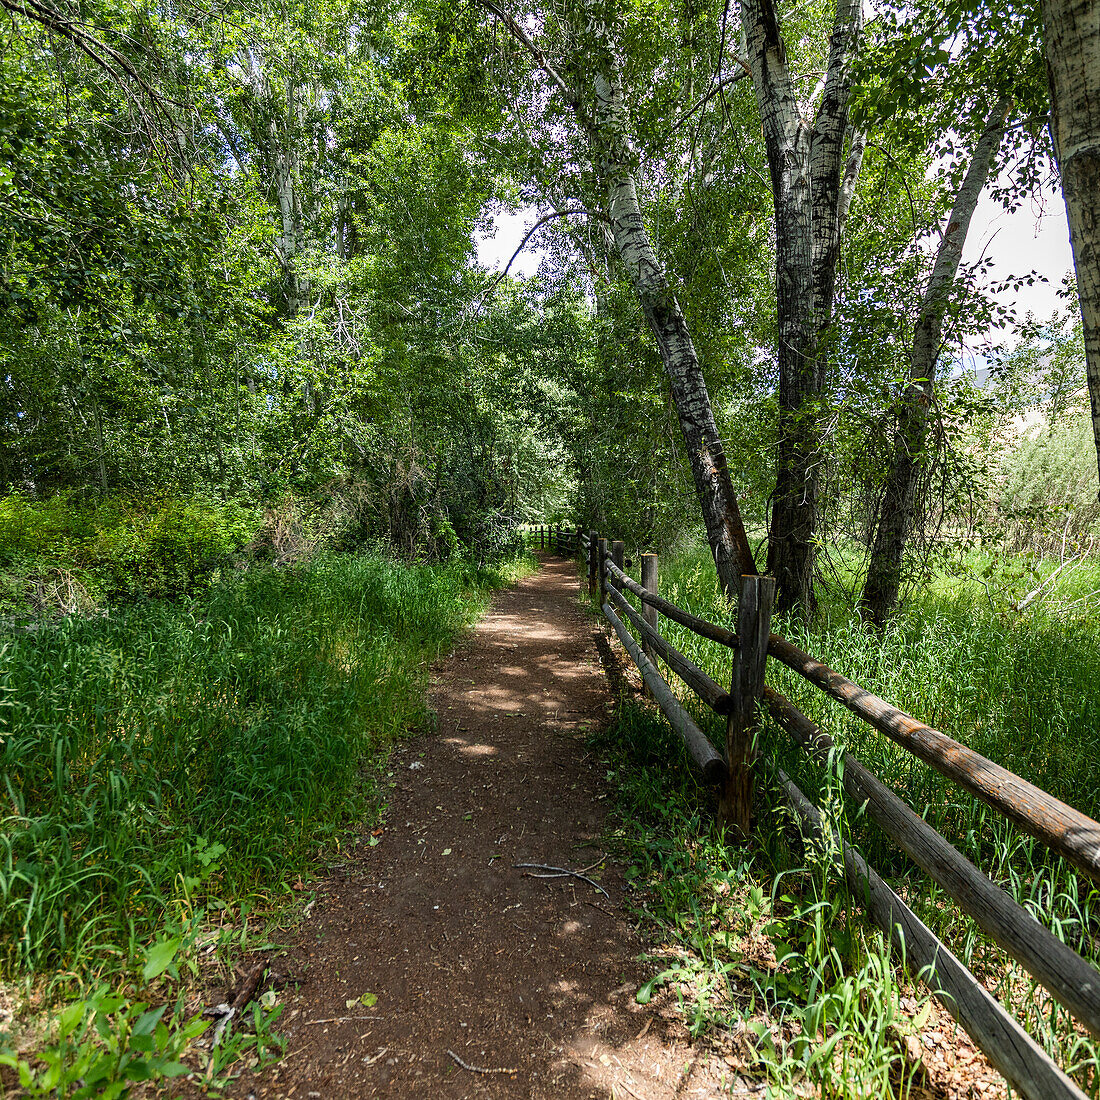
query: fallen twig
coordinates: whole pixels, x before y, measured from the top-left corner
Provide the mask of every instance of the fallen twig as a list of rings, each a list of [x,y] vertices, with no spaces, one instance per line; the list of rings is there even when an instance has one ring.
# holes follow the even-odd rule
[[[261,961],[255,965],[245,978],[243,983],[233,1000],[216,1024],[211,1043],[211,1051],[215,1048],[224,1036],[231,1022],[248,1004],[255,994],[261,979],[268,965],[266,961]]]
[[[627,1082],[623,1081],[617,1082],[617,1086],[623,1088],[638,1100],[646,1100],[643,1096],[632,1088]]]
[[[571,877],[577,878],[589,884],[610,900],[610,895],[600,884],[580,872],[564,868],[532,863],[520,863],[512,866],[517,869],[531,869],[553,873],[539,874],[533,874],[528,871],[527,877],[546,879],[550,878]]]
[[[353,1021],[382,1021],[386,1017],[376,1016],[369,1016],[356,1015],[350,1016],[335,1017],[304,1021],[303,1025],[314,1025]]]
[[[483,1075],[498,1074],[506,1074],[513,1075],[518,1071],[514,1068],[486,1068],[474,1066],[467,1063],[455,1053],[449,1049],[446,1052],[460,1067],[470,1072]]]

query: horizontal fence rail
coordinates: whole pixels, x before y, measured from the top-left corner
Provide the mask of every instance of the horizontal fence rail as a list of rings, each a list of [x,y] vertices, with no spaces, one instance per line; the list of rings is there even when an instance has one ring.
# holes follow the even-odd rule
[[[704,782],[723,787],[720,815],[747,835],[755,732],[764,711],[820,766],[837,750],[830,736],[785,697],[763,683],[764,659],[771,656],[889,738],[986,803],[1087,875],[1100,878],[1100,824],[955,740],[914,718],[822,663],[769,629],[771,580],[745,576],[736,632],[693,615],[659,596],[656,555],[642,555],[642,584],[625,573],[623,542],[603,539],[595,532],[544,526],[527,531],[539,547],[586,560],[588,588],[641,674],[646,689],[683,742],[693,765]],[[1014,958],[1095,1036],[1100,1037],[1100,971],[1052,933],[952,845],[856,758],[846,752],[840,755],[843,787],[885,834],[953,898],[982,931]],[[873,921],[883,928],[897,956],[944,1004],[1010,1084],[1029,1100],[1085,1097],[1079,1089],[934,934],[843,838],[832,837],[846,876]],[[658,614],[733,652],[730,689],[723,688],[660,633]],[[727,719],[725,752],[714,746],[687,712],[657,666],[659,659],[714,713]],[[828,836],[832,827],[785,773],[769,764],[796,817],[808,832]]]
[[[911,753],[994,808],[1079,869],[1100,881],[1100,824],[975,751],[923,723],[815,659],[778,634],[770,634],[768,653]],[[625,587],[675,621],[699,635],[736,649],[737,634],[694,616],[645,591],[611,564],[608,569]]]

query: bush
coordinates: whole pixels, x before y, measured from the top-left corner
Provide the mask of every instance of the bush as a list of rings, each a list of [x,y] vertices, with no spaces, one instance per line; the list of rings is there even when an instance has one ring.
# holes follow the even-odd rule
[[[83,611],[105,601],[193,594],[206,586],[228,557],[251,539],[260,521],[256,509],[235,501],[222,502],[205,496],[150,498],[112,494],[87,503],[66,492],[39,502],[17,494],[0,500],[0,611],[17,615]]]
[[[1012,553],[1028,549],[1034,553],[1058,556],[1089,551],[1100,534],[1100,510],[1096,490],[1096,455],[1088,417],[1083,413],[1069,423],[1040,428],[1023,437],[1007,455],[1002,465],[1002,488],[999,504],[1007,523],[1007,544]]]

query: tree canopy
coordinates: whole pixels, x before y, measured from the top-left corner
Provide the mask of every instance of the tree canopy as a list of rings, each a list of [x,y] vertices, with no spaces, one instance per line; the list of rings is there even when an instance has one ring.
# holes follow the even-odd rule
[[[960,188],[1020,203],[1054,167],[1042,26],[1035,11],[994,1],[881,5],[867,12],[847,5],[589,0],[445,5],[435,0],[156,7],[4,1],[7,32],[0,47],[0,423],[4,488],[22,494],[205,493],[260,501],[354,485],[364,530],[412,555],[491,545],[519,521],[557,516],[659,545],[703,525],[727,590],[745,570],[775,571],[784,602],[811,612],[827,546],[843,546],[873,558],[876,531],[891,530],[893,591],[908,574],[923,531],[997,506],[997,482],[973,448],[974,433],[1007,397],[960,381],[950,363],[1002,319],[978,268],[944,268],[937,235],[958,236]],[[527,210],[544,259],[536,277],[497,276],[476,263],[476,241],[500,210]],[[915,472],[909,489],[891,488],[902,454]],[[920,331],[932,350],[913,358]]]

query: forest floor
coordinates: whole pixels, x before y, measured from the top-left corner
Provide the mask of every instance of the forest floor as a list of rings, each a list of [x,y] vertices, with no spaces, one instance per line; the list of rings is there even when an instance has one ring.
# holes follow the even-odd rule
[[[235,1097],[445,1097],[664,1098],[761,1094],[763,1083],[738,1078],[712,1044],[692,1044],[675,1002],[666,995],[639,1006],[634,994],[654,970],[625,910],[622,871],[601,847],[609,792],[586,742],[592,730],[609,721],[613,705],[599,653],[600,632],[579,606],[575,564],[547,558],[539,571],[500,595],[472,633],[434,670],[432,698],[438,728],[404,743],[392,757],[393,781],[384,828],[358,838],[344,862],[319,882],[307,918],[283,940],[289,945],[270,965],[290,978],[280,997],[286,1007],[278,1026],[287,1042],[280,1065],[233,1083]],[[582,871],[593,883],[571,876],[543,878],[525,863]]]

